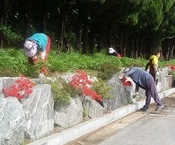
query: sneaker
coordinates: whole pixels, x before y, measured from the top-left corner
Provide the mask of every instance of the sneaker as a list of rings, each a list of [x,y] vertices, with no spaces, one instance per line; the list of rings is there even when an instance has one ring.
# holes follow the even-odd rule
[[[143,107],[143,108],[140,109],[140,111],[143,111],[145,112],[149,109],[147,109]]]
[[[157,111],[164,107],[163,103],[162,105],[158,105],[155,110],[156,111]]]

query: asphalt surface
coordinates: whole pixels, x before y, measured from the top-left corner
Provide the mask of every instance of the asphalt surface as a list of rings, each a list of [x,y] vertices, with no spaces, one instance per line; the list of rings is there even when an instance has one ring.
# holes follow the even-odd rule
[[[116,121],[105,126],[97,130],[68,143],[64,144],[67,145],[175,145],[175,94],[166,97],[162,99],[162,101],[165,105],[161,110],[155,111],[155,106],[156,106],[153,102],[147,112],[137,111]]]

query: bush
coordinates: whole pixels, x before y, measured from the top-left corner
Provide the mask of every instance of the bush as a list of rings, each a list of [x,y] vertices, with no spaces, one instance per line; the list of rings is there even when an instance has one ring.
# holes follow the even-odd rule
[[[84,106],[83,107],[83,116],[84,118],[88,117],[89,111],[88,113],[88,108]]]
[[[119,69],[118,66],[115,65],[107,62],[106,62],[102,64],[101,64],[100,68],[100,72],[96,75],[103,80],[107,80],[111,78],[112,76],[120,71],[120,67]]]
[[[68,84],[65,80],[63,81],[62,82],[62,87],[67,91],[65,92],[69,93],[72,98],[76,97],[77,96],[81,96],[82,95],[82,91],[79,89],[75,89],[69,82]]]
[[[64,89],[59,81],[59,79],[51,83],[51,87],[52,93],[54,100],[54,102],[58,103],[60,106],[63,106],[69,103],[71,95],[65,90],[67,89]]]
[[[110,92],[112,88],[112,86],[107,85],[107,83],[101,79],[97,79],[99,80],[95,82],[93,82],[92,91],[93,89],[96,93],[101,95],[103,99],[108,99],[112,98],[112,95],[110,95]]]
[[[79,96],[83,93],[81,91],[76,89],[72,87],[70,83],[65,81],[65,80],[61,78],[57,78],[55,81],[51,82],[46,82],[49,83],[50,83],[53,97],[55,102],[61,106],[64,106],[68,104],[70,100],[71,97],[73,97],[71,98]]]

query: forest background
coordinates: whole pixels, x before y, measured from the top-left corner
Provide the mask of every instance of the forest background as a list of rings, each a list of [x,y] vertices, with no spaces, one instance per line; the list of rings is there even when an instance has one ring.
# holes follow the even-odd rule
[[[76,63],[78,56],[79,58],[86,54],[88,58],[90,55],[103,52],[107,52],[109,47],[115,48],[123,57],[147,59],[158,49],[162,50],[161,60],[169,60],[174,58],[174,54],[175,12],[175,0],[98,0],[54,0],[50,1],[44,0],[14,0],[1,0],[0,5],[0,38],[1,58],[2,68],[6,66],[7,61],[14,61],[16,57],[22,58],[13,68],[17,67],[21,64],[21,71],[25,69],[22,65],[24,59],[21,54],[12,50],[8,51],[7,49],[11,48],[15,50],[22,51],[24,40],[35,32],[44,32],[51,38],[52,42],[51,49],[55,51],[51,53],[56,57],[62,53],[74,53],[76,60],[71,63],[71,67]],[[7,51],[9,55],[14,57],[14,59],[9,60],[6,58],[2,58],[2,56],[7,55]],[[66,55],[63,55],[60,61],[65,59]],[[91,68],[98,66],[97,61],[96,64]],[[119,64],[121,63],[117,60],[114,61]],[[84,68],[87,64],[81,64]],[[53,66],[59,67],[57,63]],[[54,67],[49,68],[54,71]],[[15,70],[18,73],[19,68]],[[51,62],[55,63],[56,59]],[[104,58],[104,54],[100,59]],[[76,51],[80,54],[75,54]],[[85,61],[88,62],[89,58]],[[8,67],[6,74],[9,70]],[[133,59],[131,61],[135,63]],[[67,70],[64,67],[63,70]],[[109,60],[113,62],[114,60]]]

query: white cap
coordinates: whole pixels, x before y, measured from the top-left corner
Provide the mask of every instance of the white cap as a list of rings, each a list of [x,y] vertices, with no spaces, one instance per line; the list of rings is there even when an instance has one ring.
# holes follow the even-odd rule
[[[109,48],[109,53],[114,53],[116,51],[112,48]]]
[[[28,57],[33,57],[37,52],[37,47],[36,43],[35,43],[31,41],[27,41],[29,40],[25,41],[24,46],[25,55]]]
[[[129,71],[131,69],[129,68],[125,68],[123,71],[123,73],[125,73]]]

